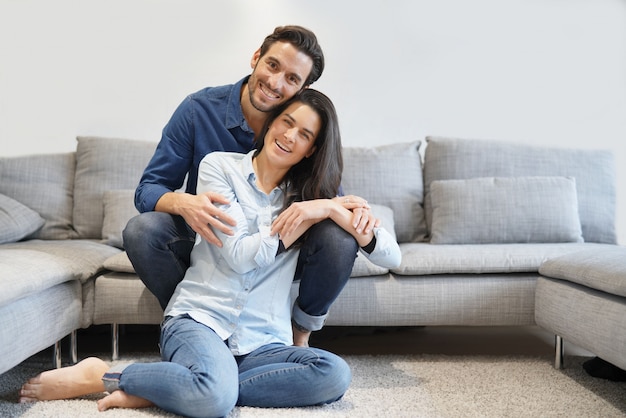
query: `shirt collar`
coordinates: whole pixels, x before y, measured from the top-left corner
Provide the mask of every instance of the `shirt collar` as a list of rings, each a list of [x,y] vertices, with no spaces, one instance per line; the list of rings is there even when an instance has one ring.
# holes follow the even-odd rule
[[[252,150],[245,155],[241,161],[241,167],[242,173],[247,180],[257,189],[256,182],[256,174],[254,171],[253,162],[253,157],[257,149]],[[279,185],[278,189],[282,188]],[[284,180],[282,184],[285,184]]]
[[[246,154],[242,160],[242,166],[241,164],[243,174],[245,178],[252,182],[252,184],[255,184],[256,176],[254,172],[254,168],[252,163],[252,159],[254,154],[257,150],[252,150]]]
[[[241,103],[241,93],[243,85],[248,82],[250,76],[248,75],[233,85],[229,97],[226,112],[226,119],[225,124],[227,129],[238,127],[247,132],[254,134],[253,130],[249,126],[243,114]]]

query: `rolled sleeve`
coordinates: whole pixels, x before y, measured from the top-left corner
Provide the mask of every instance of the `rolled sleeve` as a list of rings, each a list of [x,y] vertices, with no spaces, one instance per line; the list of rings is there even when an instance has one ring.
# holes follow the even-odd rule
[[[367,257],[369,261],[379,266],[387,268],[393,268],[398,267],[401,263],[401,252],[399,246],[396,241],[391,235],[390,233],[383,228],[375,228],[374,232],[376,239],[376,245],[373,251],[369,254],[361,249],[361,253]]]

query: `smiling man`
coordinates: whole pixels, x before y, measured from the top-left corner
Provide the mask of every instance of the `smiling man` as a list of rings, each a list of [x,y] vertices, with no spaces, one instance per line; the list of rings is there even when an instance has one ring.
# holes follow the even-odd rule
[[[222,246],[212,228],[230,235],[234,220],[217,208],[215,204],[228,204],[222,195],[210,192],[195,194],[199,163],[206,154],[217,151],[246,153],[255,147],[255,135],[260,132],[269,112],[315,82],[322,74],[324,67],[324,55],[314,33],[300,26],[283,26],[268,35],[251,59],[252,73],[232,85],[208,87],[190,95],[180,104],[165,127],[155,153],[144,172],[135,194],[135,204],[140,214],[129,221],[123,235],[125,249],[139,277],[165,308],[188,267],[191,250],[198,234],[211,244]],[[357,244],[352,236],[329,220],[311,228],[303,244],[295,278],[300,281],[300,292],[292,313],[295,345],[307,345],[311,331],[321,329],[330,307],[343,288],[350,275],[357,251]],[[341,199],[342,204],[354,213],[354,227],[366,233],[378,222],[371,214],[365,200],[355,196]],[[175,192],[186,183],[185,192]]]

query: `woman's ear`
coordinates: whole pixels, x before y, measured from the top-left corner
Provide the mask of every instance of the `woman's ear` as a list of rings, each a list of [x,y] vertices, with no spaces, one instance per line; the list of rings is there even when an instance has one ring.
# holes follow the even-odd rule
[[[316,146],[313,146],[305,156],[305,158],[309,158],[310,157],[314,154],[316,150]]]

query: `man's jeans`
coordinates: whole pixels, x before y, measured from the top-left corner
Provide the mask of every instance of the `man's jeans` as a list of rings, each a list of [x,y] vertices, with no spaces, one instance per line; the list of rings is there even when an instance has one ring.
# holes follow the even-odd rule
[[[315,405],[333,402],[341,398],[350,384],[351,374],[349,367],[340,357],[320,349],[271,344],[262,347],[247,355],[234,357],[226,345],[212,329],[196,322],[186,315],[165,319],[161,332],[161,350],[162,362],[129,364],[120,372],[111,371],[102,377],[108,390],[122,389],[125,393],[146,399],[165,410],[185,416],[208,416],[219,417],[227,415],[235,405],[259,407],[293,407]]]
[[[293,319],[298,325],[309,330],[318,330],[322,328],[329,309],[345,285],[350,275],[358,249],[356,241],[352,236],[330,220],[325,220],[310,228],[302,245],[294,279],[300,281],[299,295],[293,311]],[[157,298],[162,308],[165,309],[178,283],[182,280],[190,262],[190,253],[195,241],[195,233],[186,223],[182,217],[160,212],[145,212],[131,219],[123,232],[124,246],[137,274],[147,287]]]

